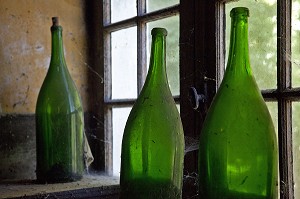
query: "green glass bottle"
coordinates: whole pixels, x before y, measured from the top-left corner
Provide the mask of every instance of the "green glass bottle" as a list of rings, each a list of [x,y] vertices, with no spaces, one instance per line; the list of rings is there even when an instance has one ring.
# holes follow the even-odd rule
[[[84,122],[82,105],[80,97],[73,81],[69,73],[65,62],[62,38],[62,28],[58,22],[58,18],[54,17],[51,29],[52,37],[52,51],[50,65],[45,79],[40,90],[36,106],[36,138],[37,160],[37,167],[36,172],[38,181],[52,183],[74,181],[81,178],[84,170],[83,157],[83,140]]]
[[[248,49],[248,20],[249,12],[248,8],[239,7],[232,9],[230,15],[232,19],[229,55],[228,61],[224,77],[219,89],[210,107],[201,131],[199,143],[199,198],[212,199],[277,199],[277,170],[278,166],[277,159],[277,142],[273,123],[266,105],[253,76],[250,65]]]
[[[166,72],[166,39],[167,31],[162,28],[154,28],[151,33],[152,35],[152,42],[149,68],[145,83],[141,92],[129,115],[124,132],[122,143],[120,180],[121,192],[121,198],[142,199],[149,198],[168,198],[172,199],[181,198],[181,193],[183,173],[184,145],[184,138],[181,120],[174,100],[169,87]]]

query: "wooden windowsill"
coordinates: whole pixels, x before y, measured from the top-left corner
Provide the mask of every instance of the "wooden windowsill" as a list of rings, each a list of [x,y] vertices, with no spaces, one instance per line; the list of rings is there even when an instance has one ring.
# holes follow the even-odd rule
[[[98,175],[85,175],[82,180],[75,182],[68,183],[46,184],[36,184],[34,180],[11,181],[2,181],[0,184],[0,198],[60,198],[58,199],[67,198],[96,198],[101,196],[101,198],[118,198],[119,190],[119,177],[114,177]]]

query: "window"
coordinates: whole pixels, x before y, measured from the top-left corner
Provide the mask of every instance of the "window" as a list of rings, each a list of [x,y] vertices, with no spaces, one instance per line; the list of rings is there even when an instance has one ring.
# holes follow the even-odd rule
[[[104,33],[105,52],[104,65],[106,66],[104,74],[105,79],[104,98],[106,140],[111,140],[106,145],[106,149],[111,152],[106,154],[106,172],[118,176],[120,168],[121,143],[123,132],[127,118],[135,100],[140,92],[146,77],[148,64],[150,58],[151,36],[151,31],[153,27],[163,27],[168,30],[167,45],[167,70],[171,91],[178,102],[179,88],[179,10],[178,0],[167,1],[153,0],[144,0],[140,1],[130,0],[106,0],[104,8],[104,23],[103,27]]]
[[[274,123],[278,128],[279,159],[280,187],[280,198],[300,198],[299,185],[300,182],[299,173],[300,166],[299,161],[299,101],[299,75],[299,66],[298,62],[299,52],[299,5],[300,1],[296,0],[290,1],[261,0],[263,1],[240,0],[239,2],[229,3],[226,4],[226,13],[233,6],[245,6],[250,8],[249,31],[249,35],[252,67],[256,77],[257,81],[274,119]]]
[[[112,1],[106,0],[104,6],[104,32],[105,81],[104,104],[105,110],[106,140],[113,140],[113,144],[108,144],[107,165],[107,171],[117,172],[113,158],[118,157],[113,151],[120,141],[114,140],[121,137],[127,116],[143,84],[147,70],[147,59],[149,42],[148,38],[150,28],[160,23],[168,23],[177,24],[176,30],[178,34],[179,41],[174,42],[174,46],[179,45],[179,64],[175,62],[176,56],[172,62],[179,65],[179,74],[168,75],[175,100],[180,104],[180,111],[185,133],[187,152],[185,156],[184,181],[184,197],[190,197],[195,196],[197,188],[195,184],[197,175],[197,154],[195,148],[206,112],[221,80],[225,68],[229,26],[228,15],[232,7],[243,6],[250,8],[249,29],[249,37],[251,65],[258,84],[266,101],[278,133],[279,159],[279,175],[280,198],[300,198],[300,193],[298,189],[300,182],[299,174],[300,168],[299,159],[300,155],[299,128],[300,97],[299,62],[300,50],[299,44],[300,16],[300,0],[241,0],[237,1],[223,0],[208,1],[188,0],[173,1],[169,4],[150,6],[154,1]],[[195,87],[199,94],[205,94],[207,100],[196,110],[191,109],[189,91],[190,87]],[[127,94],[117,92],[114,87],[124,79],[129,88],[118,88],[124,90],[132,89]],[[118,47],[124,45],[126,49],[127,59],[130,63],[126,63],[122,56],[123,52]],[[119,18],[113,12],[120,13],[124,10],[124,14]],[[119,67],[123,67],[125,72],[115,71]],[[122,34],[122,41],[117,41],[118,34]],[[117,64],[116,57],[120,58],[121,63]],[[123,8],[118,11],[114,10],[119,6]],[[116,123],[120,123],[120,128],[116,128]],[[170,28],[169,33],[175,31]],[[171,77],[176,77],[173,81]]]

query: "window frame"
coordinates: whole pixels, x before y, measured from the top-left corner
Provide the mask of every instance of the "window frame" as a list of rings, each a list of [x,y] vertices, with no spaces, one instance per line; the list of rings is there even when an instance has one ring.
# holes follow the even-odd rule
[[[106,83],[104,86],[104,97],[103,101],[104,111],[104,140],[106,140],[104,148],[105,152],[104,169],[107,174],[112,175],[113,161],[113,146],[111,142],[113,138],[112,127],[112,108],[118,107],[128,107],[133,106],[136,99],[132,98],[133,99],[112,99],[112,90],[111,55],[111,34],[112,32],[136,26],[137,28],[137,92],[140,92],[144,83],[147,73],[147,47],[146,49],[147,42],[147,38],[146,23],[153,21],[170,17],[174,16],[179,14],[179,4],[169,7],[155,11],[147,13],[146,10],[146,0],[140,0],[136,1],[137,5],[137,15],[131,18],[120,21],[115,22],[111,22],[110,4],[110,0],[103,0],[103,26],[102,24],[104,47],[103,53],[104,61],[104,66],[108,66],[104,68],[104,82]],[[175,101],[178,102],[179,100],[179,96],[174,96]]]
[[[292,0],[277,0],[277,88],[261,90],[263,97],[266,102],[278,102],[278,153],[279,175],[278,190],[281,199],[290,199],[294,198],[293,160],[292,119],[292,101],[300,101],[300,88],[292,88],[292,80],[291,82],[292,75],[291,60],[287,58],[292,54],[291,49],[291,23],[292,19],[291,15],[292,9]],[[232,0],[218,1],[218,3],[224,4]]]
[[[209,106],[221,82],[224,73],[225,59],[225,4],[232,0],[214,0],[210,1],[188,0],[180,0],[179,4],[168,8],[156,11],[150,13],[146,13],[146,0],[137,0],[137,16],[126,20],[114,23],[110,23],[110,18],[104,16],[110,16],[110,7],[109,0],[103,0],[103,20],[102,24],[103,32],[103,49],[101,49],[102,61],[103,66],[110,66],[111,62],[110,57],[110,32],[137,25],[138,55],[137,65],[139,66],[137,74],[140,78],[138,80],[138,92],[140,92],[146,76],[146,23],[154,20],[160,18],[160,19],[180,14],[180,42],[179,46],[180,50],[179,59],[180,81],[180,96],[175,97],[176,101],[180,103],[180,109],[185,135],[194,139],[198,139],[203,122]],[[300,88],[292,88],[291,81],[291,61],[286,56],[291,54],[291,18],[292,0],[277,0],[277,88],[262,90],[262,94],[266,102],[278,102],[278,119],[279,177],[280,198],[294,199],[293,166],[292,129],[292,101],[300,101]],[[105,128],[103,130],[104,140],[112,140],[112,107],[132,106],[135,99],[111,100],[111,84],[106,84],[103,89],[103,111],[104,115],[103,120]],[[197,173],[197,151],[192,151],[185,156],[184,175],[193,177],[192,173]],[[204,94],[206,98],[198,110],[191,108],[189,91],[190,87],[195,87],[199,93]],[[184,178],[183,194],[186,198],[197,195],[197,188],[195,185],[197,174],[194,174],[195,178]],[[109,142],[105,142],[105,159],[104,164],[106,173],[112,174],[112,144]],[[109,75],[111,71],[110,67],[104,67],[104,82],[111,81]]]
[[[292,80],[291,82],[292,75],[291,60],[287,58],[291,53],[291,23],[292,19],[291,15],[292,7],[292,0],[277,0],[277,88],[261,90],[263,97],[266,102],[278,102],[278,124],[273,124],[278,126],[278,153],[279,175],[278,190],[281,199],[293,199],[294,197],[293,161],[292,120],[292,101],[300,101],[300,88],[292,88]],[[218,3],[224,5],[232,0],[225,0],[221,1],[219,0]],[[218,9],[222,9],[221,5]]]
[[[287,55],[291,55],[291,20],[292,0],[278,0],[277,3],[277,72],[277,89],[271,99],[277,99],[278,103],[278,135],[279,157],[280,190],[280,198],[294,198],[293,166],[292,129],[292,100],[299,98],[299,89],[292,89],[291,80],[292,72],[290,59],[285,58]]]

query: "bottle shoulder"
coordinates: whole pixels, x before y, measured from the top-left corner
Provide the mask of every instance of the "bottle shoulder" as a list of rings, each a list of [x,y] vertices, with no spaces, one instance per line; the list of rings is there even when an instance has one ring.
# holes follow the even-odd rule
[[[37,105],[36,109],[46,109],[50,107],[60,106],[63,109],[68,112],[72,112],[75,109],[79,109],[77,108],[82,107],[81,102],[80,96],[72,79],[66,79],[59,76],[57,76],[54,78],[50,76],[47,75],[40,89],[37,101]]]
[[[269,121],[271,118],[267,106],[255,81],[253,77],[249,76],[242,81],[235,81],[231,79],[229,80],[224,79],[221,84],[213,100],[208,113],[208,117],[212,117],[219,118],[219,120],[225,121],[231,117],[239,117],[252,118],[256,117],[267,118]]]
[[[127,131],[133,133],[132,129],[139,129],[141,128],[148,131],[154,131],[158,133],[161,131],[167,131],[171,132],[182,131],[182,126],[180,116],[174,100],[172,97],[168,97],[154,96],[140,95],[133,107],[128,118],[125,132]],[[140,131],[136,131],[137,133]]]

